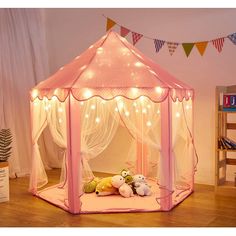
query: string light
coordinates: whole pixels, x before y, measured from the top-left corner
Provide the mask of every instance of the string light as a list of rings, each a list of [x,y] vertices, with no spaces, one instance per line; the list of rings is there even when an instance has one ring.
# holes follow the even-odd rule
[[[142,111],[142,113],[146,114],[147,113],[147,109],[145,108],[143,108]]]
[[[160,110],[158,108],[157,113],[158,114],[160,114]]]
[[[135,102],[133,102],[133,106],[136,107],[137,105],[137,103]]]
[[[134,111],[137,113],[140,111],[137,109]]]
[[[99,54],[103,53],[104,49],[101,47],[100,46],[97,50],[97,54]]]
[[[96,117],[95,121],[96,123],[100,123],[100,118],[98,117]]]
[[[63,67],[62,67],[58,70],[63,70],[65,68]]]
[[[59,107],[58,109],[58,113],[59,111],[60,113],[64,111],[63,110],[62,107]]]
[[[91,109],[94,110],[95,110],[96,106],[93,104],[92,106],[91,104]]]
[[[38,90],[37,89],[33,89],[32,93],[31,94],[34,100],[38,95]]]
[[[84,97],[86,98],[90,98],[92,95],[92,94],[91,90],[86,90],[84,93]]]
[[[135,95],[138,93],[139,89],[137,88],[131,88],[131,92]]]
[[[80,105],[83,106],[84,104],[84,102],[80,102]]]
[[[57,101],[57,97],[54,95],[53,97],[52,95],[52,100],[55,101]]]
[[[143,65],[144,64],[140,62],[136,62],[135,65],[137,67],[142,67]]]
[[[151,106],[149,103],[147,106],[150,110]]]
[[[89,116],[87,113],[85,116],[86,119],[90,117]]]
[[[115,111],[118,112],[118,108],[116,106]]]
[[[59,123],[62,123],[62,118],[59,118],[58,122],[59,120]]]
[[[176,112],[176,117],[179,118],[180,117],[180,113],[178,112]]]
[[[123,101],[120,100],[118,103],[118,107],[120,110],[123,109],[124,105]]]
[[[188,109],[189,111],[190,107],[187,103],[186,108],[187,111]]]
[[[155,87],[155,91],[160,94],[162,93],[162,88],[158,86],[159,87]]]
[[[125,117],[126,115],[127,117],[130,115],[129,111],[126,111],[125,113]]]
[[[147,121],[146,125],[149,127],[152,125],[151,121]]]

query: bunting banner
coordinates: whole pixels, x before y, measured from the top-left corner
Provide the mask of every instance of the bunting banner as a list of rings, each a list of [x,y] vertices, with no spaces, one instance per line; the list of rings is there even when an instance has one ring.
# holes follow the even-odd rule
[[[177,46],[181,44],[184,52],[187,58],[188,58],[193,50],[193,49],[195,45],[200,55],[203,56],[209,44],[210,41],[215,49],[216,48],[219,53],[221,53],[222,52],[225,41],[225,39],[229,40],[234,45],[236,45],[236,32],[223,37],[217,38],[210,40],[201,41],[197,42],[188,42],[190,43],[176,42],[172,41],[172,42],[165,40],[156,38],[152,38],[144,35],[141,33],[136,32],[126,27],[119,24],[115,21],[114,20],[103,15],[106,19],[107,20],[106,25],[106,31],[107,31],[111,29],[115,26],[120,28],[120,34],[122,37],[126,37],[131,31],[133,45],[136,45],[139,40],[143,38],[154,41],[154,45],[156,53],[160,53],[159,52],[164,46],[166,43],[169,52],[171,56],[173,55],[176,50]]]
[[[163,40],[154,39],[154,43],[157,54],[158,53],[165,43],[165,41]]]
[[[196,42],[195,45],[199,52],[202,57],[206,49],[208,42],[209,41],[204,41],[206,42]]]
[[[107,18],[107,20],[106,31],[107,31],[113,27],[116,23],[116,22],[109,18]]]
[[[144,35],[134,32],[132,32],[133,45],[135,45],[143,36]]]
[[[172,56],[178,46],[178,43],[171,42],[167,42],[167,44],[169,51],[170,55]]]
[[[120,34],[122,37],[126,37],[130,31],[130,30],[122,26],[120,28]]]
[[[228,36],[228,37],[231,41],[232,43],[236,45],[236,33],[234,33]]]
[[[218,51],[219,52],[221,52],[224,44],[224,38],[220,38],[212,40],[212,43],[214,46]]]
[[[184,50],[187,57],[188,57],[194,46],[194,43],[182,43],[182,46]]]

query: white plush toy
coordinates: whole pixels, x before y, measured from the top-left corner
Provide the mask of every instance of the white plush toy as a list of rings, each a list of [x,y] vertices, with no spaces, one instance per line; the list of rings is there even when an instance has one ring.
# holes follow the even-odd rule
[[[143,175],[139,174],[133,176],[133,185],[135,189],[137,194],[141,196],[150,196],[151,194],[151,190],[149,185],[147,184],[146,179]]]
[[[112,177],[112,183],[113,187],[114,187],[118,189],[120,194],[124,197],[126,198],[134,196],[132,188],[127,184],[125,183],[125,179],[120,175],[116,175]]]

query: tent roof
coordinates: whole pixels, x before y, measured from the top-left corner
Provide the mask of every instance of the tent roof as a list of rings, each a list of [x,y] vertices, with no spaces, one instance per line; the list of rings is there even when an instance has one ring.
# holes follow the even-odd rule
[[[49,99],[56,95],[59,100],[64,101],[70,92],[78,100],[83,101],[95,96],[99,96],[106,100],[110,100],[117,96],[123,96],[130,99],[136,99],[141,96],[146,96],[155,102],[162,102],[169,94],[175,101],[177,97],[181,102],[184,98],[187,100],[193,96],[193,89],[175,78],[150,59],[144,55],[124,38],[115,32],[110,31],[94,44],[90,46],[87,50],[71,62],[60,69],[54,74],[46,80],[41,82],[32,90],[31,97],[34,100],[37,96],[40,100],[45,96]]]

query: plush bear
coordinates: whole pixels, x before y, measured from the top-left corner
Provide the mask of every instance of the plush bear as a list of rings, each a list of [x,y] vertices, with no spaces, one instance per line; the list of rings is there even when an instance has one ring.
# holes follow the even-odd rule
[[[130,171],[126,169],[123,169],[121,172],[121,176],[125,179],[125,183],[130,184],[132,183],[133,179],[134,178],[130,175]]]
[[[119,194],[118,189],[112,185],[112,177],[107,177],[102,179],[98,182],[98,183],[96,187],[96,191],[95,192],[97,196],[105,196],[115,194]]]
[[[125,184],[125,179],[120,175],[116,175],[112,177],[112,185],[118,189],[120,194],[121,195],[126,198],[134,196],[132,189],[126,182]]]
[[[99,178],[95,177],[94,179],[89,182],[85,183],[83,189],[85,193],[90,193],[95,192],[96,187],[99,181]]]
[[[136,192],[139,196],[147,196],[151,195],[151,190],[149,185],[147,184],[146,179],[143,175],[139,174],[133,176],[133,186]]]

